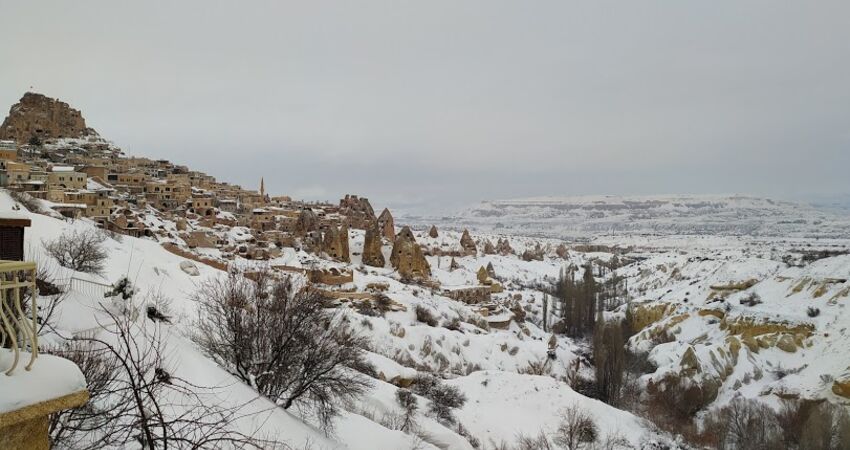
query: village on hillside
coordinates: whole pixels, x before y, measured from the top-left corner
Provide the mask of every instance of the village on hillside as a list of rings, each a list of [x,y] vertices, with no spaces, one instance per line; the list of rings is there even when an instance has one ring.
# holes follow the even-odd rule
[[[389,263],[403,281],[424,285],[456,300],[480,305],[482,315],[506,310],[491,298],[505,289],[496,281],[492,266],[480,268],[475,285],[441,286],[439,281],[430,277],[431,271],[426,256],[446,257],[450,270],[459,267],[454,258],[479,254],[502,255],[516,254],[508,238],[474,240],[465,229],[457,242],[437,241],[438,231],[433,225],[428,232],[429,242],[418,244],[413,232],[405,226],[397,234],[394,219],[388,208],[376,215],[368,199],[348,194],[337,203],[308,202],[267,194],[262,177],[257,191],[218,180],[213,176],[167,160],[125,155],[122,150],[87,127],[81,113],[65,103],[36,93],[26,93],[0,128],[0,185],[23,199],[37,199],[53,213],[68,219],[87,218],[109,233],[154,239],[172,253],[225,271],[234,261],[262,261],[279,271],[304,273],[310,282],[339,289],[352,282],[350,238],[362,232],[363,248],[356,255],[364,267],[384,268]],[[567,250],[563,244],[555,248],[534,243],[518,255],[527,261],[542,260],[545,252],[564,258]],[[332,297],[373,298],[373,293],[325,292]],[[497,326],[506,327],[512,314],[498,314]]]

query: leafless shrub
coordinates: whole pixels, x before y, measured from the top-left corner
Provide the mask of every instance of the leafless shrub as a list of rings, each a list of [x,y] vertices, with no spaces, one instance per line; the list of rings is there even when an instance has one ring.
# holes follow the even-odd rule
[[[46,251],[62,266],[80,272],[101,274],[108,255],[102,244],[104,240],[103,235],[92,229],[82,230],[68,230],[52,241],[42,241]]]
[[[810,306],[808,307],[807,308],[807,313],[808,317],[812,318],[816,317],[820,315],[820,309],[815,307]]]
[[[453,409],[461,407],[465,404],[466,398],[460,390],[456,387],[446,385],[438,378],[432,375],[426,374],[418,374],[413,381],[412,388],[413,392],[430,400],[429,410],[434,416],[443,421],[450,424],[456,423],[452,411]]]
[[[542,430],[535,436],[521,434],[517,436],[517,440],[512,450],[554,450],[554,448],[545,434]]]
[[[333,417],[339,413],[339,404],[356,398],[365,393],[371,385],[368,378],[357,372],[373,374],[375,369],[366,361],[364,350],[369,342],[354,332],[343,314],[335,314],[323,308],[321,300],[313,290],[295,290],[290,278],[276,280],[270,271],[262,271],[250,280],[239,274],[233,273],[223,280],[212,280],[202,285],[194,297],[199,306],[198,334],[194,338],[201,348],[216,362],[262,394],[286,409],[296,404],[316,417],[323,429],[331,429]]]
[[[553,439],[556,444],[571,450],[578,450],[583,448],[587,448],[593,443],[597,441],[599,430],[592,416],[574,403],[566,408],[561,413],[559,423],[554,435]]]
[[[378,293],[375,297],[374,302],[375,308],[380,312],[382,316],[391,311],[393,306],[393,302],[390,297],[382,293]]]
[[[742,305],[749,306],[751,307],[762,303],[760,296],[754,292],[740,299],[739,303]]]
[[[549,362],[549,358],[544,358],[540,360],[533,360],[529,361],[526,367],[520,368],[518,372],[522,374],[535,375],[547,375],[550,373]]]
[[[415,309],[415,313],[417,321],[424,323],[432,327],[436,327],[439,323],[437,318],[430,309],[421,305],[416,305]]]
[[[415,424],[414,420],[416,412],[418,409],[418,401],[411,391],[404,389],[400,389],[396,391],[396,401],[402,409],[402,420],[399,429],[401,431],[408,432]]]
[[[447,329],[453,331],[461,331],[460,320],[457,316],[451,319],[451,320],[444,322],[442,326]]]

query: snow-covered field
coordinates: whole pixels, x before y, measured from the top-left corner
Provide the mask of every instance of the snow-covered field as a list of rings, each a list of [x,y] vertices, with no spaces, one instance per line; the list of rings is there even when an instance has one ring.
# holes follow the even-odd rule
[[[850,216],[839,211],[816,208],[805,204],[741,195],[659,195],[655,196],[605,196],[549,197],[486,201],[453,214],[423,217],[410,214],[404,220],[426,226],[434,223],[454,228],[466,227],[480,231],[559,238],[584,239],[610,235],[618,236],[635,235],[752,236],[824,238],[829,237],[850,238]]]

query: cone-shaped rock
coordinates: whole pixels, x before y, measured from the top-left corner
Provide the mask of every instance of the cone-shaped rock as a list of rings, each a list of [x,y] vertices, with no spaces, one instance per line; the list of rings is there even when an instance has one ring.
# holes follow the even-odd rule
[[[367,227],[365,232],[364,245],[362,256],[362,260],[363,264],[375,267],[385,267],[385,259],[382,250],[382,241],[380,232],[377,221],[372,221]]]
[[[391,264],[399,273],[402,277],[409,278],[426,278],[430,277],[430,267],[420,247],[417,243],[413,234],[409,227],[405,226],[395,239],[390,259]]]
[[[460,240],[460,244],[462,248],[462,252],[464,256],[477,256],[477,249],[476,245],[474,241],[471,237],[467,229],[465,229],[462,235]]]

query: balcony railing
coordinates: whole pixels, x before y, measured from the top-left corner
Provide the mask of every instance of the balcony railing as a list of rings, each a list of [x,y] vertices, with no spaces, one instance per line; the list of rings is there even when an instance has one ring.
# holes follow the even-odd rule
[[[38,325],[36,300],[37,296],[36,277],[37,267],[34,262],[10,261],[0,260],[0,351],[11,351],[13,355],[13,361],[10,367],[6,370],[5,375],[11,375],[19,365],[22,352],[29,352],[30,356],[27,364],[24,369],[29,371],[38,355]],[[27,318],[26,311],[31,312],[31,318]]]

